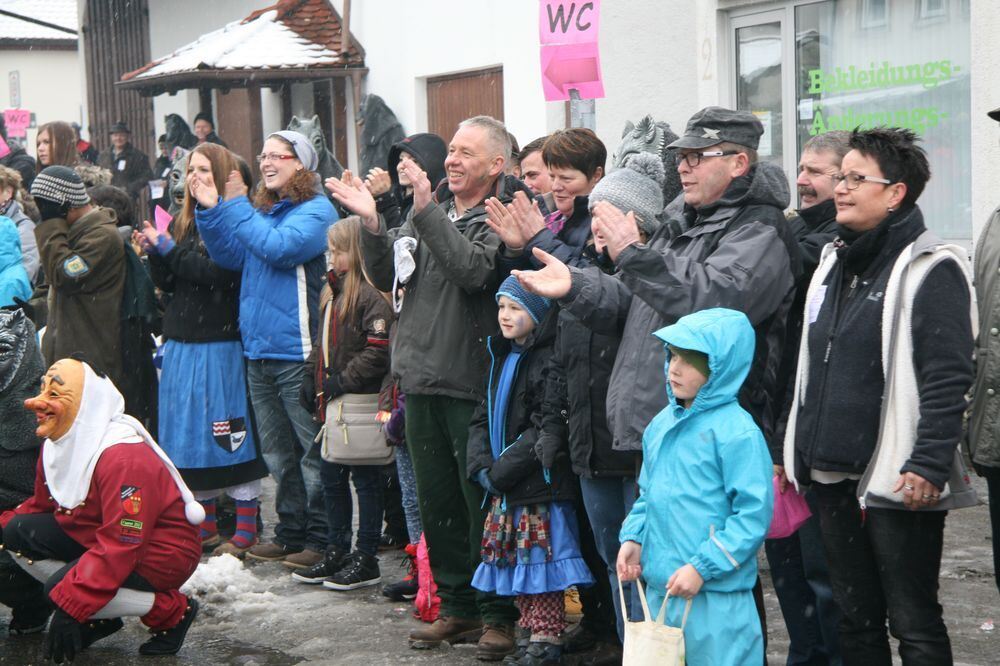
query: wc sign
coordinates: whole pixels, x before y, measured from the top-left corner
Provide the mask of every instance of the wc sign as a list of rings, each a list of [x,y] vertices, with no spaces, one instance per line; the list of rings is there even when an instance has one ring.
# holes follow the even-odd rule
[[[572,89],[577,89],[580,99],[592,99],[605,97],[601,76],[598,39],[600,0],[540,0],[540,55],[543,90],[546,101],[568,100]]]

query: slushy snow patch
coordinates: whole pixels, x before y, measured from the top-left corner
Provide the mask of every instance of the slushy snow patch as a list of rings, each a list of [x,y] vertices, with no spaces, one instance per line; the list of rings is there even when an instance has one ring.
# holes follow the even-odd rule
[[[267,581],[261,580],[246,569],[241,561],[232,555],[225,554],[220,556],[212,557],[200,564],[190,578],[180,590],[185,594],[195,596],[202,601],[210,615],[224,619],[234,615],[261,614],[272,610],[279,597],[267,590],[268,585]]]

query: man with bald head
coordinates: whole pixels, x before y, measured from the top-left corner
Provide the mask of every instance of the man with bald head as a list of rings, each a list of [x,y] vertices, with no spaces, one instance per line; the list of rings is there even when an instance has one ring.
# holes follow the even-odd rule
[[[441,616],[432,626],[411,632],[410,647],[428,648],[447,643],[478,639],[478,657],[496,661],[513,651],[513,623],[517,616],[511,600],[476,592],[471,586],[472,575],[480,559],[480,543],[485,515],[482,489],[466,476],[466,442],[473,409],[483,400],[489,362],[485,346],[486,336],[498,333],[494,294],[500,282],[496,258],[500,240],[486,224],[485,199],[495,196],[507,204],[516,190],[529,192],[519,180],[504,173],[511,154],[510,138],[502,122],[486,115],[463,120],[449,145],[445,162],[446,178],[433,193],[427,176],[415,162],[407,165],[406,175],[414,187],[412,212],[401,227],[387,231],[370,194],[357,179],[349,183],[330,179],[326,184],[339,202],[363,218],[362,244],[367,272],[376,287],[385,292],[404,291],[392,356],[392,370],[407,398],[406,438],[416,475],[419,507],[429,548],[432,571],[442,601]]]

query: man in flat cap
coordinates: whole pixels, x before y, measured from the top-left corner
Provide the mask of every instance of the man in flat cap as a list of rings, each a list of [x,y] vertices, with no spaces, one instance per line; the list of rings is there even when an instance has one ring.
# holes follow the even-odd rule
[[[112,172],[112,185],[126,190],[135,202],[142,191],[153,178],[153,174],[148,156],[130,143],[131,131],[125,122],[119,121],[110,128],[109,133],[112,147],[102,152],[98,158],[98,166],[108,169]]]
[[[624,330],[612,373],[607,398],[608,419],[615,449],[641,451],[643,430],[668,401],[663,371],[664,347],[650,334],[687,314],[707,308],[724,307],[745,312],[755,329],[757,342],[753,364],[740,393],[740,401],[768,437],[772,431],[774,392],[773,382],[800,262],[797,245],[787,226],[783,211],[789,204],[788,181],[780,167],[757,160],[757,146],[764,129],[754,114],[709,106],[690,118],[683,136],[668,146],[675,151],[683,192],[663,212],[672,224],[664,224],[643,244],[633,214],[593,218],[594,235],[619,270],[614,277],[595,269],[569,268],[550,255],[535,251],[546,267],[538,271],[517,272],[523,284],[532,292],[554,299],[596,331]],[[725,534],[715,534],[724,543]]]
[[[968,443],[974,468],[987,481],[993,542],[993,552],[996,584],[1000,590],[1000,548],[996,545],[1000,536],[1000,486],[1000,398],[992,388],[1000,381],[1000,270],[1000,205],[993,210],[975,246],[974,277],[979,315],[978,342],[984,353],[977,353],[977,373],[973,391],[972,409],[969,420]],[[986,113],[991,119],[1000,123],[1000,107]]]

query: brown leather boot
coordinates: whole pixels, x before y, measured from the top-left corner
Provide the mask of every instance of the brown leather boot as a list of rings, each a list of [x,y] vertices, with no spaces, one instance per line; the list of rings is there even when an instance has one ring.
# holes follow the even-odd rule
[[[420,649],[427,649],[437,647],[444,641],[450,644],[472,642],[480,638],[482,631],[482,623],[477,619],[441,616],[430,625],[416,629],[409,634],[409,644],[411,648]]]
[[[484,661],[500,661],[506,656],[513,653],[515,648],[514,633],[514,627],[510,625],[487,624],[477,645],[477,659]]]

